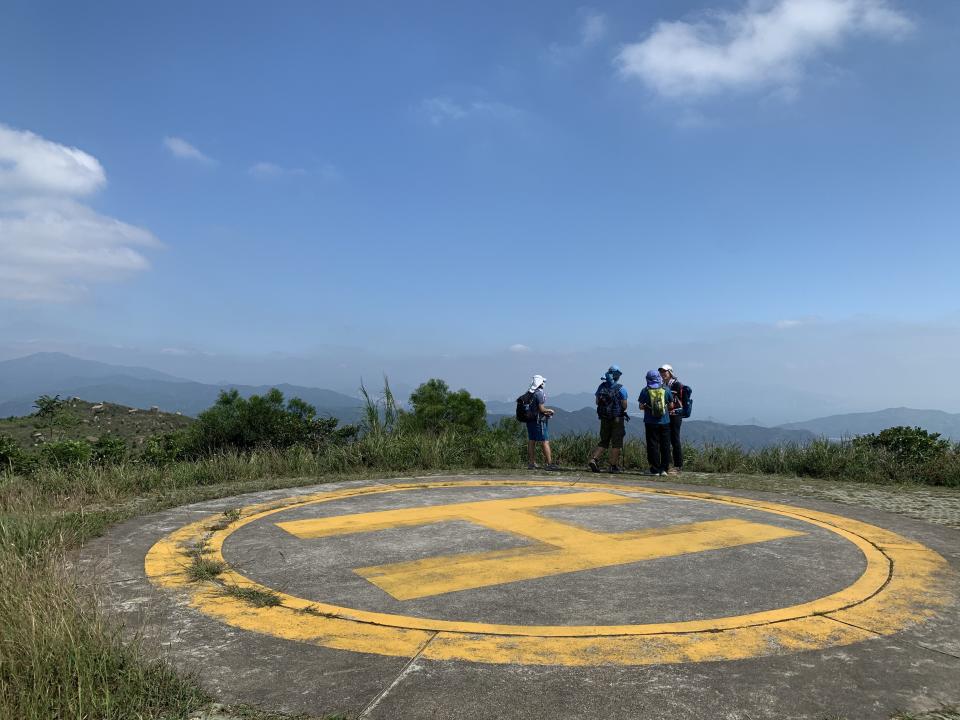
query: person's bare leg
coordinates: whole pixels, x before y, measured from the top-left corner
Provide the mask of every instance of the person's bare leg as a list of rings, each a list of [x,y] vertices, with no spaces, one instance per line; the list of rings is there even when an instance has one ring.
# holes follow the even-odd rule
[[[610,464],[613,466],[619,466],[619,462],[621,453],[621,448],[612,448],[610,454]]]
[[[536,443],[532,440],[528,440],[528,464],[532,465],[535,464],[536,457],[536,453],[535,449]]]
[[[542,445],[545,463],[549,465],[552,464],[552,455],[549,441],[543,441]]]
[[[601,446],[597,446],[594,450],[590,458],[592,460],[598,460],[603,453],[605,449]]]

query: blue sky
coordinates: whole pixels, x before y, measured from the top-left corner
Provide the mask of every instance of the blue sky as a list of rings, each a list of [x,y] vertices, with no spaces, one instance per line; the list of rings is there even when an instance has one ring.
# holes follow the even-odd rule
[[[399,372],[412,384],[429,368],[490,397],[533,370],[546,375],[578,356],[556,390],[580,390],[608,360],[644,367],[677,352],[695,375],[760,358],[771,387],[801,391],[828,355],[844,375],[878,372],[849,408],[887,406],[886,385],[912,363],[949,373],[958,355],[960,180],[959,4],[946,0],[905,3],[892,0],[667,0],[641,3],[403,3],[4,3],[0,32],[0,245],[9,262],[0,275],[0,354],[9,357],[34,349],[59,349],[98,359],[140,360],[201,379],[292,380],[343,388],[362,373]],[[960,383],[951,380],[943,402],[903,402],[960,410]],[[297,374],[269,359],[297,357],[314,370]],[[893,349],[865,352],[886,329]],[[60,235],[40,228],[53,213]]]

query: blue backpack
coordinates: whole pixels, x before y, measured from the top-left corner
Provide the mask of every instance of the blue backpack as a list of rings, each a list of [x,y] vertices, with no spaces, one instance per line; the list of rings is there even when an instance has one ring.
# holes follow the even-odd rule
[[[679,390],[679,399],[682,408],[681,417],[688,418],[691,416],[693,403],[692,398],[692,389],[690,386],[677,383],[680,385]]]
[[[622,385],[618,383],[614,383],[611,385],[604,385],[599,388],[596,394],[597,400],[597,414],[600,419],[613,419],[624,415],[621,402],[622,399],[620,393]]]

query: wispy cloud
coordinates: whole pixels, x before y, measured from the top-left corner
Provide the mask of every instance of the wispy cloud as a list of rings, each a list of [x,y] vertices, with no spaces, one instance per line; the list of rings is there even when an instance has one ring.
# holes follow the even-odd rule
[[[293,177],[314,176],[326,183],[335,183],[342,180],[342,174],[336,166],[330,163],[326,163],[313,170],[309,170],[299,167],[287,167],[271,162],[264,161],[256,163],[248,168],[248,174],[256,179],[267,181]]]
[[[744,6],[736,12],[712,11],[703,14],[696,20],[659,23],[644,41],[623,46],[615,61],[621,76],[640,79],[660,95],[674,99],[702,97],[733,90],[793,88],[803,75],[806,66],[819,56],[858,35],[900,39],[914,28],[914,23],[887,0],[747,0]]]
[[[259,162],[248,168],[248,174],[258,179],[267,180],[280,178],[286,176],[301,176],[306,174],[306,170],[299,168],[287,168],[271,162]]]
[[[524,112],[518,108],[503,102],[486,100],[458,101],[446,96],[438,96],[424,99],[419,106],[419,112],[430,124],[437,126],[470,118],[484,117],[494,119],[508,119],[520,117]]]
[[[208,165],[213,165],[216,161],[202,152],[196,147],[182,138],[172,136],[164,137],[163,142],[166,148],[176,157],[183,159],[193,160]]]
[[[511,353],[527,353],[531,352],[531,348],[523,344],[512,344],[508,349]]]
[[[156,246],[160,243],[149,231],[97,213],[78,199],[94,193],[106,184],[106,176],[99,160],[81,150],[49,141],[32,133],[0,125],[0,298],[28,301],[67,301],[84,294],[90,285],[127,276],[146,269],[149,261],[135,248]]]
[[[570,43],[552,42],[547,51],[547,56],[550,61],[561,64],[573,61],[581,57],[586,51],[602,42],[608,34],[608,21],[606,15],[592,8],[584,7],[577,11],[578,37],[576,42]]]

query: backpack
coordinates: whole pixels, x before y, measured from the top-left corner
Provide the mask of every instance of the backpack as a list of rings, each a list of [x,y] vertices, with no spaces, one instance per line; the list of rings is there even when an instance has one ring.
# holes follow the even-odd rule
[[[599,419],[610,419],[619,417],[623,414],[620,391],[622,387],[618,382],[611,385],[602,385],[597,392],[597,414]]]
[[[533,392],[528,391],[516,399],[516,419],[520,422],[530,422],[538,420],[539,416],[539,405]]]
[[[665,397],[665,389],[662,387],[658,388],[647,388],[648,397],[647,406],[651,417],[655,419],[660,419],[663,415],[667,413],[667,407]]]
[[[674,409],[680,409],[678,415],[683,418],[689,418],[692,413],[692,388],[677,381],[677,382],[671,389],[674,396],[674,403],[671,408],[671,415]]]
[[[681,393],[682,409],[681,416],[684,418],[689,418],[692,413],[692,387],[685,385],[681,385]]]

